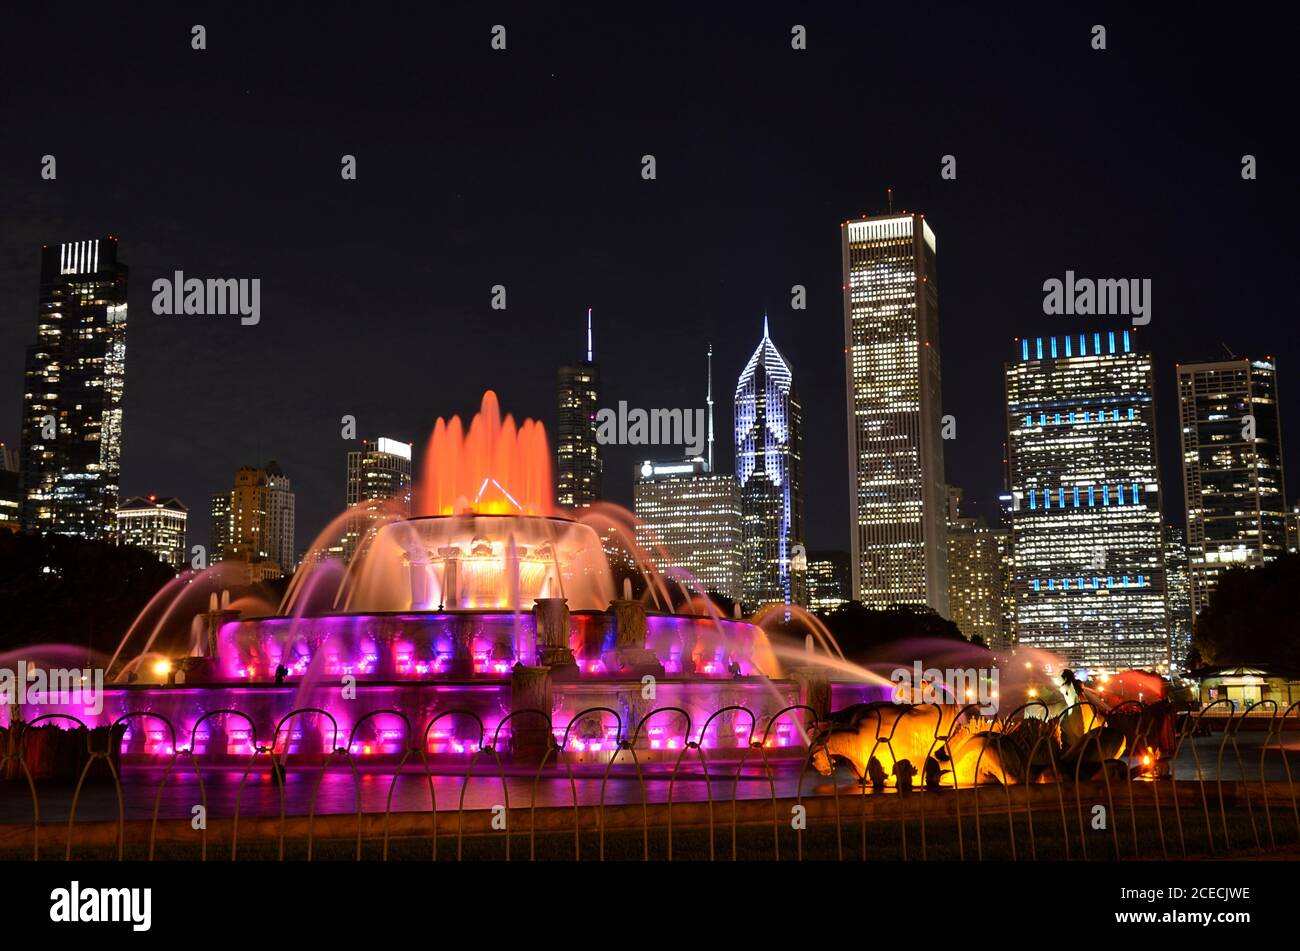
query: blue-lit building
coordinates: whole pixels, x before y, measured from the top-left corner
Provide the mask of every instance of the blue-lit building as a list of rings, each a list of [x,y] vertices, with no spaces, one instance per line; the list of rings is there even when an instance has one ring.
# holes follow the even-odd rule
[[[751,608],[765,603],[782,602],[806,606],[806,555],[798,557],[803,545],[803,504],[800,464],[801,440],[801,412],[790,366],[771,341],[765,316],[763,337],[738,380],[735,396],[736,477],[740,487],[742,518],[742,601]]]
[[[1015,557],[1015,623],[1019,644],[1048,650],[1073,666],[1094,670],[1146,669],[1168,672],[1169,641],[1159,479],[1157,472],[1154,370],[1150,354],[1136,351],[1130,329],[1017,339],[1014,361],[1006,365],[1008,461]]]

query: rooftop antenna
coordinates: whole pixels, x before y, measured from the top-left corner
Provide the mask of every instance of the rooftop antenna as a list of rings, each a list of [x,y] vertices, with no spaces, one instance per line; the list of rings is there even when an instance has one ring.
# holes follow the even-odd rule
[[[893,214],[893,203],[892,186],[887,189],[887,202],[888,214]]]
[[[1238,359],[1236,354],[1231,350],[1226,343],[1221,343],[1222,347],[1229,357],[1234,360]]]
[[[712,360],[713,350],[710,342],[707,352],[707,382],[706,399],[708,411],[708,428],[707,432],[708,446],[708,453],[707,464],[709,473],[713,473],[714,458],[713,454],[714,440],[712,382]]]
[[[592,321],[592,310],[589,306],[587,313],[587,363],[593,362],[593,344]]]

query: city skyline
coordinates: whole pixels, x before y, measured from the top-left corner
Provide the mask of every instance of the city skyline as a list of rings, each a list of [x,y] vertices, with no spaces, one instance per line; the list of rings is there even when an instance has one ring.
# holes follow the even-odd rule
[[[1263,438],[1270,451],[1275,467],[1279,465],[1282,449],[1280,414],[1278,406],[1278,388],[1276,382],[1276,361],[1270,356],[1262,362],[1244,357],[1235,357],[1229,360],[1179,362],[1174,365],[1178,373],[1179,387],[1178,397],[1180,402],[1187,402],[1193,375],[1201,380],[1207,373],[1217,381],[1227,372],[1240,369],[1252,378],[1244,382],[1235,378],[1217,389],[1236,393],[1239,388],[1246,402],[1253,400],[1266,411],[1263,424],[1265,431]],[[575,382],[582,383],[584,390],[591,390],[582,394],[584,405],[589,403],[595,407],[599,402],[599,366],[592,360],[591,311],[587,310],[587,339],[588,343],[587,358],[584,362],[560,367],[560,403],[562,419],[565,406],[566,393],[574,390]],[[61,259],[70,262],[67,267],[60,265],[62,275],[71,275],[68,280],[73,279],[82,263],[91,270],[86,273],[93,273],[96,266],[96,254],[99,243],[93,239],[61,243],[53,248],[44,245],[41,252],[47,259],[51,254],[62,255]],[[1181,413],[1184,417],[1182,449],[1184,453],[1181,484],[1185,497],[1193,489],[1189,481],[1194,475],[1197,467],[1189,460],[1186,441],[1189,437],[1188,419],[1195,419],[1195,411],[1192,417],[1187,417],[1188,408],[1184,408]],[[106,274],[118,276],[111,283],[125,284],[126,268],[116,265],[116,238],[111,238],[111,245],[106,245]],[[1278,506],[1276,524],[1270,531],[1278,537],[1268,543],[1279,552],[1285,549],[1285,527],[1283,523],[1288,508],[1284,503]],[[1281,501],[1285,493],[1279,469],[1269,481],[1272,495],[1279,497],[1273,501]],[[561,493],[564,484],[563,459],[561,455],[557,470],[555,488],[558,501],[562,504]],[[1160,485],[1167,490],[1172,489],[1169,473],[1161,469],[1159,473]],[[364,454],[371,443],[367,440],[360,440],[360,450],[348,449],[349,460],[360,452]],[[42,282],[42,300],[49,300],[51,282],[48,275]],[[579,504],[587,504],[601,497],[596,490],[588,493],[588,500]],[[558,439],[551,449],[559,455],[564,439]],[[1056,337],[1050,336],[1046,338],[1053,350],[1052,356],[1055,357]],[[709,371],[711,380],[713,347],[709,344]],[[125,304],[121,301],[116,305],[119,316],[125,312]],[[1087,333],[1079,336],[1081,347],[1086,348]],[[1068,342],[1074,338],[1070,335],[1065,335],[1061,339],[1066,342],[1061,344],[1068,349]],[[898,220],[896,216],[886,215],[877,220],[891,221]],[[1022,348],[1029,348],[1030,342],[1028,338],[1018,342]],[[114,537],[116,533],[110,524],[105,537]],[[117,387],[120,394],[123,374],[118,372]],[[116,510],[116,505],[108,511],[107,517],[111,521]],[[1195,598],[1195,584],[1193,581],[1194,603],[1203,605],[1204,595],[1197,602]],[[1130,331],[1124,330],[1123,337],[1127,348]],[[6,449],[18,461],[23,454]],[[570,442],[584,442],[578,436],[570,436]],[[116,426],[121,427],[121,413],[118,409]],[[707,402],[712,410],[711,383]],[[1251,396],[1249,383],[1253,385],[1254,389],[1261,392]],[[710,437],[708,453],[711,458],[713,450],[712,440]],[[118,340],[116,344],[120,351],[125,349],[122,341]],[[599,473],[600,461],[598,454],[595,461]],[[214,546],[214,556],[218,557],[219,546]],[[763,340],[767,339],[766,316]],[[96,301],[97,305],[103,306],[104,301]],[[599,486],[600,479],[598,474],[595,481]],[[44,270],[49,271],[48,259]],[[1261,375],[1267,379],[1254,380]],[[754,363],[754,356],[751,356],[750,365]],[[120,457],[120,447],[115,450]],[[353,504],[350,494],[348,504]],[[1039,345],[1044,338],[1037,338]],[[1164,503],[1166,513],[1169,505]],[[1225,537],[1224,542],[1233,540]],[[1115,331],[1108,331],[1113,337]],[[39,347],[28,350],[34,352]],[[562,425],[556,428],[563,431]],[[120,295],[124,302],[126,296]],[[1094,333],[1098,340],[1102,338]],[[710,414],[709,423],[713,422]],[[57,475],[57,470],[50,470]],[[25,414],[31,416],[30,410]],[[85,253],[80,249],[88,249]],[[905,213],[904,217],[911,217]],[[293,544],[297,544],[296,537]]]
[[[1182,281],[1180,275],[1278,270],[1286,243],[1268,239],[1295,208],[1282,171],[1263,163],[1256,182],[1240,179],[1240,154],[1267,150],[1267,118],[1262,108],[1214,91],[1189,99],[1186,109],[1171,80],[1120,47],[1106,52],[1108,67],[1088,88],[1047,76],[1046,90],[1016,93],[1031,100],[1049,91],[1077,113],[1111,109],[1113,123],[1134,145],[1122,157],[1051,129],[1032,142],[994,118],[987,132],[961,124],[965,136],[943,143],[918,120],[899,114],[904,131],[881,149],[874,139],[851,129],[846,140],[830,109],[816,106],[796,143],[782,134],[731,142],[710,129],[710,107],[693,108],[683,117],[683,131],[647,144],[629,123],[613,121],[599,155],[569,150],[562,161],[524,149],[534,180],[575,183],[555,197],[509,182],[513,166],[490,156],[478,171],[427,149],[437,138],[413,127],[359,155],[358,197],[337,179],[338,156],[347,150],[330,137],[294,124],[294,163],[266,181],[185,146],[161,161],[127,140],[102,168],[89,169],[76,144],[63,145],[48,118],[94,81],[93,57],[74,57],[74,65],[33,96],[10,103],[20,123],[2,160],[5,207],[11,209],[0,251],[0,440],[18,446],[22,349],[33,341],[39,245],[114,233],[122,236],[122,258],[131,263],[130,381],[125,394],[123,495],[179,496],[195,509],[222,485],[222,473],[276,456],[294,476],[302,526],[319,526],[338,514],[338,417],[356,416],[363,432],[385,432],[424,448],[433,418],[475,408],[479,393],[495,387],[504,404],[546,422],[554,444],[554,367],[573,361],[576,332],[588,306],[609,317],[601,332],[606,404],[696,405],[698,390],[689,354],[706,339],[714,342],[719,378],[734,378],[749,348],[740,343],[754,312],[765,306],[793,364],[802,368],[809,547],[848,549],[837,224],[856,214],[886,211],[885,187],[893,186],[896,206],[923,209],[944,239],[944,408],[957,416],[957,438],[944,445],[950,478],[983,515],[1001,487],[999,377],[1006,340],[1026,330],[1026,319],[1044,333],[1087,323],[1079,318],[1042,316],[1042,281],[1066,271],[1151,277],[1156,305],[1144,338],[1156,361],[1166,519],[1182,520],[1182,492],[1171,482],[1178,463],[1173,366],[1232,352],[1273,353],[1284,377],[1299,356],[1261,282]],[[188,275],[261,275],[267,289],[263,320],[257,327],[150,312],[150,282],[182,268]],[[585,90],[581,76],[517,51],[518,72],[481,77],[487,96],[533,75],[604,115],[622,95],[650,110],[715,57],[721,18],[705,18],[699,35],[676,38],[685,72],[662,89]],[[195,93],[202,104],[228,102],[229,95],[249,117],[232,119],[235,131],[266,113],[255,92],[274,87],[314,117],[324,89],[336,101],[359,101],[369,94],[331,78],[327,63],[307,55],[301,76],[286,84],[255,63],[233,91],[199,76]],[[1164,162],[1166,138],[1143,132],[1144,112],[1120,92],[1140,76],[1169,107],[1165,121],[1186,130],[1191,102],[1220,119],[1228,152],[1191,148]],[[792,72],[779,45],[738,63],[789,107],[835,81],[840,69],[821,54],[806,74]],[[524,255],[506,251],[474,224],[513,206],[548,222],[553,238]],[[1017,73],[1008,63],[954,92],[928,76],[918,94],[930,93],[943,116],[1010,89]],[[124,98],[176,113],[177,94],[158,81],[156,69],[128,63],[116,78]],[[1198,44],[1150,30],[1143,14],[1125,13],[1111,27],[1173,60],[1199,60]],[[679,236],[687,209],[726,235],[676,266],[666,236]],[[206,177],[213,194],[191,208],[212,222],[200,232],[174,211],[185,204],[169,181]],[[977,56],[959,23],[932,36],[935,52],[957,64]],[[581,28],[567,39],[546,31],[547,49],[579,51],[611,64],[614,57]],[[613,207],[643,218],[618,251],[600,236]],[[297,250],[268,255],[249,229],[282,202],[276,245]],[[449,226],[432,237],[415,234],[392,209],[414,207]],[[683,142],[702,143],[707,182],[668,172],[681,168]],[[328,294],[312,277],[333,254],[349,255],[348,282],[331,282]],[[1179,227],[1180,197],[1190,186],[1201,190],[1194,241]],[[610,447],[604,460],[609,473],[631,473],[641,454],[634,447]],[[828,52],[847,42],[835,36],[830,21],[810,19],[810,36]],[[240,43],[277,43],[296,33],[273,15],[262,34]],[[1141,236],[1113,229],[1113,207],[1150,225]],[[53,150],[60,160],[58,181],[41,181],[35,158]],[[631,477],[613,478],[604,495],[631,507]],[[660,158],[659,179],[641,181],[637,162],[649,150]],[[464,353],[430,379],[422,366],[450,348]],[[1263,227],[1262,240],[1249,256],[1231,236]],[[170,63],[163,25],[140,27]],[[508,310],[493,312],[490,288],[502,282],[509,290]],[[547,113],[542,90],[524,90],[523,106]],[[1282,390],[1285,419],[1298,418],[1297,390]],[[791,310],[790,287],[807,288],[807,311]],[[417,286],[437,288],[427,306],[409,307]],[[957,156],[957,179],[940,179],[941,157]],[[238,15],[215,20],[214,29],[232,35]],[[227,43],[204,54],[220,64],[232,55]],[[560,118],[553,134],[561,141],[578,125]],[[1066,62],[1079,69],[1091,53],[1084,44]],[[781,121],[754,116],[763,132],[783,129]],[[440,120],[449,131],[470,121],[455,113]],[[98,24],[102,35],[117,35],[110,17]],[[477,328],[494,319],[500,331],[483,335]],[[37,47],[17,49],[16,69]],[[1161,161],[1161,183],[1143,173]],[[370,64],[380,78],[389,67],[377,58]],[[717,469],[732,469],[720,445]],[[992,196],[1003,199],[995,214],[986,210]]]
[[[0,858],[14,862],[13,925],[168,935],[195,921],[193,874],[245,898],[288,861],[309,880],[380,883],[379,904],[288,914],[276,902],[218,916],[216,932],[373,937],[445,891],[410,881],[504,862],[514,870],[661,868],[670,895],[688,866],[808,877],[808,862],[861,865],[892,922],[967,923],[992,940],[1174,925],[1242,936],[1286,912],[1274,861],[1300,860],[1300,436],[1300,341],[1285,296],[1300,198],[1286,118],[1300,11],[1188,14],[1138,5],[697,5],[693,7],[135,3],[16,8],[0,31],[0,437],[0,773]],[[1006,912],[975,893],[937,902],[934,875],[993,862],[1028,863],[1029,889]],[[791,920],[818,902],[807,895],[739,917]],[[1167,872],[1154,886],[1103,874],[1133,861]]]

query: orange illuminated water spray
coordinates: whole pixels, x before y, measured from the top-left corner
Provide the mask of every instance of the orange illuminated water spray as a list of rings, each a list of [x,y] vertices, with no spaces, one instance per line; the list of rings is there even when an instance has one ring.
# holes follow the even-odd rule
[[[518,427],[510,414],[502,418],[497,395],[489,389],[483,395],[479,412],[472,418],[467,431],[458,416],[437,420],[425,452],[418,497],[419,513],[425,515],[488,514],[549,516],[554,512],[550,453],[544,424],[527,418]]]

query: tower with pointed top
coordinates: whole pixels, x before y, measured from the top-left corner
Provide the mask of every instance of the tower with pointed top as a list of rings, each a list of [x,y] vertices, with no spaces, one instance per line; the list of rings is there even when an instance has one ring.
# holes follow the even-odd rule
[[[558,378],[558,400],[556,501],[562,507],[572,509],[587,507],[601,498],[603,465],[598,441],[596,419],[600,398],[600,374],[598,364],[594,361],[592,311],[588,307],[586,359],[580,363],[560,367]]]
[[[898,604],[927,606],[947,617],[949,611],[936,267],[936,237],[922,214],[895,212],[848,221],[841,225],[849,460],[852,597],[869,608],[882,609]]]
[[[740,487],[742,515],[742,601],[751,608],[774,601],[806,606],[806,590],[802,485],[801,480],[801,410],[791,368],[771,339],[766,314],[762,338],[739,378],[735,394],[735,439],[736,477]]]

